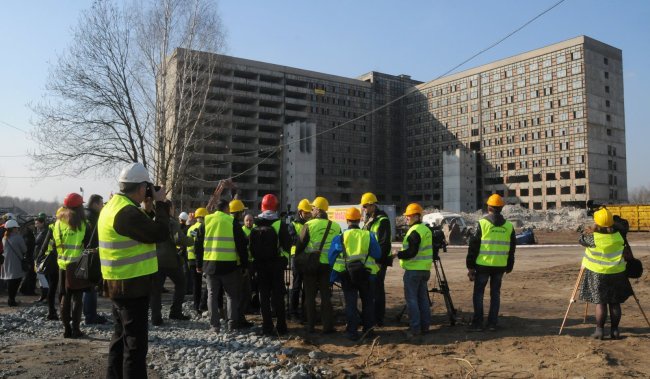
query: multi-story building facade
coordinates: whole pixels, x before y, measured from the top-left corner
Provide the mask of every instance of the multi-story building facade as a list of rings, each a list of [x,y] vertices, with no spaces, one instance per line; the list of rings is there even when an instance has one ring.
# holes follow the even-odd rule
[[[584,206],[587,199],[599,202],[616,202],[627,199],[623,94],[622,51],[587,37],[579,37],[465,71],[417,86],[419,95],[407,98],[407,125],[406,190],[410,199],[438,207],[442,205],[442,184],[445,172],[441,156],[444,151],[459,149],[477,152],[477,208],[486,196],[494,192],[505,196],[507,202],[537,209],[555,208],[563,205]]]
[[[401,205],[414,200],[426,206],[443,207],[445,192],[457,187],[476,199],[454,199],[455,204],[473,204],[480,208],[483,198],[494,192],[502,194],[508,203],[538,209],[546,209],[565,205],[584,206],[586,201],[607,202],[625,201],[627,197],[622,55],[620,50],[587,37],[582,36],[425,83],[413,80],[407,75],[396,76],[374,72],[353,79],[244,59],[220,56],[220,72],[213,82],[207,110],[215,113],[215,119],[201,128],[202,146],[193,157],[194,175],[184,183],[183,195],[192,207],[204,203],[219,179],[235,176],[241,198],[252,208],[266,192],[282,195],[305,175],[309,178],[300,188],[300,196],[307,196],[313,183],[313,195],[325,196],[333,203],[356,203],[363,193],[370,190],[377,193],[381,202]],[[461,169],[475,175],[443,189],[445,171],[459,173],[458,168],[444,167],[443,154],[457,149],[471,155],[476,164],[476,170]],[[295,207],[297,192],[291,191],[291,198],[283,196],[284,205]],[[292,166],[291,153],[301,157],[299,167]],[[448,162],[468,162],[461,156]]]

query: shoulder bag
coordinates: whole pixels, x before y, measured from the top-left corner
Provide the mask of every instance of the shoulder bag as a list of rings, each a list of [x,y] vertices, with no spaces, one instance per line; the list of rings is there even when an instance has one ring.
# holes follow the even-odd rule
[[[101,266],[99,256],[97,249],[90,249],[87,245],[83,252],[79,261],[74,271],[74,277],[77,279],[84,280],[96,284],[101,280]],[[88,242],[90,244],[96,231],[96,224]]]
[[[311,275],[317,274],[319,271],[321,266],[320,259],[320,255],[325,243],[329,233],[333,221],[328,221],[326,229],[318,250],[310,253],[303,252],[295,256],[295,261],[297,270],[302,274]]]

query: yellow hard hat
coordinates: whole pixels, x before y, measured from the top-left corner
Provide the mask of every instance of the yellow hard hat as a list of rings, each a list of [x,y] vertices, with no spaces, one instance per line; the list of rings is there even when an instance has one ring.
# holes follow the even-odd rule
[[[360,210],[355,207],[351,207],[346,210],[345,216],[346,220],[355,221],[359,221],[361,218],[361,214]]]
[[[299,203],[297,209],[306,212],[311,212],[311,205],[308,199],[302,199]]]
[[[230,213],[233,213],[240,212],[247,209],[241,200],[237,199],[233,199],[229,204],[229,209]]]
[[[194,214],[195,217],[197,218],[201,217],[202,218],[206,217],[209,213],[207,209],[203,207],[199,207],[201,208],[197,208]]]
[[[500,195],[496,194],[492,194],[488,199],[486,203],[489,206],[500,207],[504,207],[505,203],[503,199]]]
[[[377,198],[373,193],[369,192],[363,194],[361,200],[360,204],[363,206],[369,204],[374,204],[378,202]]]
[[[316,197],[312,203],[311,204],[312,206],[317,208],[323,211],[327,211],[329,207],[329,203],[327,199],[323,197]]]
[[[613,216],[611,212],[607,209],[606,208],[602,208],[594,213],[594,220],[597,225],[603,227],[611,227],[614,223]]]
[[[407,206],[407,207],[403,215],[405,216],[409,216],[417,214],[422,214],[423,212],[423,208],[417,203],[412,203]]]

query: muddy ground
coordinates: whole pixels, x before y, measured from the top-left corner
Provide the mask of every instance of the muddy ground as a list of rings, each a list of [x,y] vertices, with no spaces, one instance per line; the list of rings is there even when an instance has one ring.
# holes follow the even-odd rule
[[[344,319],[340,305],[342,298],[340,291],[334,291],[334,301],[338,308],[338,333],[333,335],[305,335],[300,324],[289,324],[293,337],[286,340],[285,345],[294,348],[297,354],[289,359],[296,359],[329,368],[335,377],[455,377],[472,378],[487,377],[510,378],[557,377],[650,377],[650,361],[646,358],[650,347],[650,330],[632,297],[623,306],[622,339],[597,341],[588,337],[593,330],[593,305],[589,310],[588,323],[583,323],[584,304],[580,302],[573,305],[563,336],[558,333],[579,269],[582,250],[579,246],[565,247],[528,247],[518,249],[515,270],[504,278],[501,294],[500,330],[495,332],[467,333],[466,324],[471,315],[471,285],[466,276],[464,247],[453,247],[441,257],[460,319],[455,326],[449,326],[441,296],[433,295],[434,325],[430,334],[408,341],[403,333],[406,327],[406,316],[399,323],[395,319],[403,304],[401,276],[403,272],[397,265],[390,270],[387,278],[388,304],[387,326],[377,329],[377,335],[354,344],[343,337]],[[81,340],[65,340],[59,337],[50,340],[32,339],[9,345],[0,341],[0,377],[37,378],[51,378],[104,377],[108,340],[91,335]],[[629,235],[636,256],[642,259],[645,267],[650,267],[650,233],[638,233]],[[646,272],[641,279],[633,281],[633,286],[642,306],[650,312],[650,277]],[[537,232],[539,243],[575,243],[577,232],[547,233]],[[16,310],[6,307],[6,294],[0,296],[0,316]],[[29,306],[35,298],[18,296],[22,307]],[[106,299],[100,298],[100,310],[108,313],[110,305]],[[312,351],[320,351],[322,359],[310,360],[306,354]],[[156,372],[150,371],[150,377],[158,377]],[[171,301],[167,293],[164,301]]]

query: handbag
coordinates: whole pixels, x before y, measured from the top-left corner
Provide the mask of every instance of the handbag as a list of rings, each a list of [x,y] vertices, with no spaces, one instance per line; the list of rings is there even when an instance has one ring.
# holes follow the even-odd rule
[[[623,258],[625,259],[626,263],[626,268],[625,273],[627,277],[633,279],[637,279],[641,277],[643,273],[643,267],[642,262],[638,259],[634,258],[630,247],[627,243],[624,248]]]
[[[15,255],[20,261],[22,271],[27,272],[31,271],[31,266],[27,259],[24,258],[19,256],[15,248],[9,239],[8,237],[6,240],[8,244],[12,247],[12,251]]]
[[[94,249],[89,249],[87,245],[74,269],[74,278],[87,281],[91,283],[98,283],[101,279],[101,266],[98,252]],[[96,230],[96,225],[89,240],[91,242]]]
[[[320,254],[323,248],[330,230],[333,221],[328,221],[327,226],[318,250],[313,252],[307,253],[303,252],[295,256],[295,261],[298,272],[308,275],[314,275],[318,273],[320,269],[321,265],[320,260]]]

